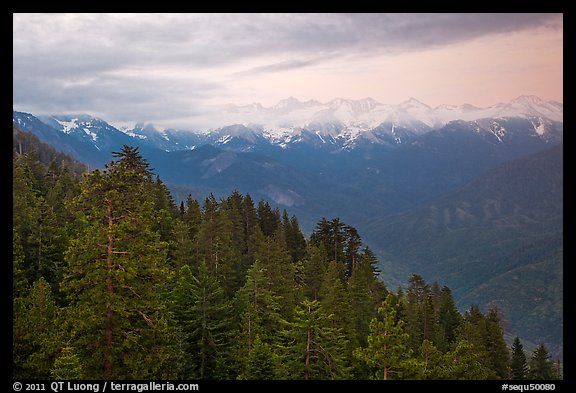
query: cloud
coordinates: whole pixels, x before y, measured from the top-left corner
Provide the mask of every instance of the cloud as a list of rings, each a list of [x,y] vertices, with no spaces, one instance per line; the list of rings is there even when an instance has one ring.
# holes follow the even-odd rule
[[[325,64],[337,69],[336,63],[341,59],[348,65],[363,58],[412,52],[448,46],[492,35],[504,34],[536,28],[561,31],[563,20],[560,14],[13,14],[13,105],[23,110],[62,113],[70,111],[84,111],[100,115],[107,120],[149,117],[166,122],[174,118],[190,118],[189,114],[202,113],[206,100],[214,101],[240,95],[236,78],[250,77],[252,102],[265,87],[259,78],[312,68]]]

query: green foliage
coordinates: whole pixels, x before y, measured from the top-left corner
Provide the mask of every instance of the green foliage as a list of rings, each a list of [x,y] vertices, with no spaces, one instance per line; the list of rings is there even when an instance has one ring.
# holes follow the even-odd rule
[[[80,359],[74,348],[67,346],[61,349],[61,353],[56,357],[51,373],[51,379],[58,380],[75,380],[84,379],[84,374]]]
[[[82,226],[66,254],[67,270],[62,286],[70,304],[66,309],[66,322],[70,325],[69,340],[86,360],[84,364],[86,376],[90,378],[133,378],[168,377],[176,375],[177,369],[173,363],[181,357],[173,342],[175,333],[162,291],[170,276],[166,263],[167,244],[160,239],[160,228],[157,224],[163,215],[163,209],[158,210],[155,199],[155,186],[147,163],[135,149],[125,146],[121,152],[114,154],[120,160],[109,163],[104,171],[96,170],[86,176],[81,186],[81,192],[72,205]],[[93,331],[102,331],[101,335],[94,335]]]
[[[527,379],[529,370],[526,356],[524,351],[523,346],[519,338],[515,336],[511,349],[510,375],[510,379],[515,380],[523,380]]]
[[[281,356],[283,377],[290,379],[347,379],[351,376],[348,355],[348,341],[345,336],[343,329],[333,324],[334,314],[328,313],[324,309],[320,301],[304,299],[295,309],[293,322],[285,324],[285,328],[281,333],[284,337],[285,342],[281,345]]]
[[[370,333],[367,339],[368,345],[366,348],[360,347],[355,349],[354,354],[357,359],[364,362],[371,367],[373,372],[371,377],[375,379],[401,379],[412,374],[416,374],[416,365],[413,360],[412,351],[408,346],[409,336],[404,329],[405,322],[401,320],[396,321],[396,311],[391,302],[391,298],[387,297],[378,310],[379,318],[373,318],[370,324]]]
[[[66,160],[45,159],[54,156],[35,146],[32,139],[20,139],[15,143],[13,173],[13,377],[20,379],[357,379],[473,379],[506,378],[509,367],[516,376],[518,348],[513,346],[511,363],[500,323],[500,310],[491,309],[485,314],[473,306],[463,317],[455,306],[450,288],[428,283],[414,273],[405,292],[390,293],[380,279],[375,256],[363,243],[357,230],[338,219],[321,219],[307,242],[296,219],[260,200],[256,208],[250,196],[235,192],[219,201],[212,195],[201,205],[190,196],[177,208],[165,186],[135,147],[124,146],[104,168],[85,173],[82,179]],[[539,348],[530,361],[528,377],[556,376],[545,348]]]
[[[530,359],[529,364],[530,369],[529,374],[529,379],[536,380],[554,380],[559,378],[555,370],[554,363],[550,358],[548,351],[544,344],[540,343],[533,353]]]
[[[58,309],[55,303],[51,288],[44,278],[40,278],[33,284],[28,293],[24,297],[14,298],[13,341],[14,345],[13,350],[14,366],[13,377],[19,379],[49,379],[53,361],[58,351]]]
[[[217,279],[209,274],[206,264],[201,263],[197,277],[193,276],[189,266],[185,265],[180,269],[179,280],[173,292],[174,300],[173,304],[174,316],[180,328],[184,347],[184,366],[181,376],[185,379],[213,379],[219,360],[227,356],[226,351],[229,342],[231,319],[231,304],[225,297],[223,289]]]

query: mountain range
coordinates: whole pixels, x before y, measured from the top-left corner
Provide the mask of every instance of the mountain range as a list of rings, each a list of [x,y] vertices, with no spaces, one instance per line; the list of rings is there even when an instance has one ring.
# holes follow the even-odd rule
[[[214,129],[190,131],[172,129],[158,130],[151,124],[140,123],[131,128],[117,128],[103,120],[88,115],[40,116],[14,111],[13,125],[35,134],[43,141],[93,167],[102,167],[123,144],[139,146],[142,154],[169,187],[178,202],[190,194],[201,200],[212,192],[216,197],[227,195],[234,190],[264,199],[298,217],[304,231],[310,233],[318,219],[337,217],[356,227],[380,258],[385,283],[391,287],[406,283],[409,274],[414,272],[454,288],[459,306],[464,309],[471,301],[483,307],[496,300],[513,319],[508,327],[510,332],[535,342],[544,337],[557,354],[562,352],[562,332],[548,327],[562,324],[561,297],[536,295],[539,270],[550,268],[552,272],[544,285],[548,288],[562,288],[562,225],[557,222],[562,215],[562,176],[563,104],[529,95],[483,109],[468,105],[431,107],[413,98],[396,106],[381,104],[372,99],[356,100],[335,99],[327,103],[300,101],[292,97],[268,108],[258,104],[224,107],[221,112],[222,126]],[[500,279],[509,279],[515,275],[532,278],[534,282],[520,280],[527,296],[515,307],[513,291],[502,291]],[[520,313],[528,303],[535,310],[545,307],[552,310],[543,321],[541,313]]]

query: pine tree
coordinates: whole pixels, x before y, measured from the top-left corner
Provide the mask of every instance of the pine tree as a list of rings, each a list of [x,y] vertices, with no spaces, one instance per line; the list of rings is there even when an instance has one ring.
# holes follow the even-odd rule
[[[421,362],[421,368],[419,376],[423,379],[445,379],[446,373],[443,354],[430,340],[425,339],[422,344],[420,350],[420,356],[418,360]]]
[[[186,201],[186,208],[182,216],[182,219],[187,226],[189,230],[189,238],[193,240],[195,239],[197,233],[202,220],[202,213],[199,204],[197,200],[192,198],[191,194],[188,194]]]
[[[28,285],[26,277],[23,266],[25,257],[23,248],[21,244],[20,237],[18,233],[14,227],[13,230],[13,245],[12,249],[13,253],[12,274],[12,293],[13,301],[24,295],[28,288]]]
[[[293,215],[291,218],[288,218],[288,213],[284,209],[282,216],[282,227],[286,241],[287,248],[294,263],[301,260],[305,256],[306,250],[306,241],[301,231],[297,217]]]
[[[343,278],[343,265],[339,264],[332,260],[329,264],[320,289],[319,297],[325,311],[330,314],[333,314],[332,322],[332,326],[341,328],[346,338],[350,341],[352,345],[356,346],[356,335],[354,329],[354,315],[350,301],[350,296],[346,285]]]
[[[346,379],[350,377],[350,371],[347,346],[348,343],[341,328],[333,326],[331,320],[334,314],[327,314],[319,301],[315,300],[304,299],[294,310],[294,320],[290,323],[285,323],[286,327],[281,333],[286,341],[281,347],[284,377],[292,379]]]
[[[510,374],[510,379],[515,380],[523,380],[527,379],[529,370],[526,356],[521,342],[519,337],[515,337],[511,349]]]
[[[342,264],[346,263],[345,262],[344,250],[346,238],[346,226],[339,218],[335,218],[328,222],[324,217],[317,224],[314,231],[311,236],[311,241],[318,246],[323,243],[328,255],[329,260]]]
[[[263,342],[259,334],[255,334],[252,344],[251,349],[246,358],[241,372],[236,379],[243,380],[270,380],[277,379],[281,367],[277,356],[270,344]]]
[[[435,342],[438,338],[438,332],[440,328],[437,314],[434,308],[433,299],[430,291],[430,287],[421,276],[417,274],[413,274],[409,280],[410,284],[407,290],[406,297],[406,330],[410,336],[410,346],[415,352],[419,349],[423,340],[428,340]]]
[[[175,333],[164,295],[170,272],[167,268],[167,244],[160,239],[158,223],[160,218],[156,205],[152,175],[147,162],[140,155],[137,148],[126,146],[113,156],[118,159],[107,164],[104,171],[96,170],[85,176],[80,195],[73,201],[79,222],[79,231],[66,254],[67,270],[66,278],[62,283],[62,289],[67,295],[69,305],[66,310],[66,329],[69,333],[68,340],[79,352],[86,378],[168,378],[177,375],[180,362],[180,353],[176,347]]]
[[[439,302],[439,310],[438,312],[440,329],[442,332],[443,341],[439,348],[442,352],[446,352],[450,346],[456,341],[457,336],[457,332],[462,323],[462,316],[456,307],[450,288],[442,286]]]
[[[495,372],[497,378],[502,379],[507,379],[509,376],[509,365],[510,361],[508,348],[503,336],[503,330],[501,326],[501,319],[498,308],[496,306],[492,306],[488,311],[486,318],[486,334],[485,343],[490,359],[489,367]]]
[[[402,320],[396,321],[396,309],[392,306],[390,297],[389,295],[378,310],[379,318],[373,318],[370,324],[370,334],[368,337],[368,346],[357,348],[354,352],[355,357],[361,361],[365,362],[373,371],[373,379],[402,379],[403,377],[417,373],[418,367],[413,360],[412,351],[408,346],[409,335],[403,330],[404,323]]]
[[[374,280],[378,280],[374,276],[369,261],[361,259],[348,281],[348,286],[350,297],[350,301],[354,319],[355,333],[359,344],[364,347],[367,343],[367,338],[369,334],[369,325],[372,318],[376,316],[378,308],[374,307],[375,301],[371,289],[374,285]],[[380,305],[384,299],[380,299]]]
[[[549,353],[544,344],[545,343],[540,343],[533,353],[530,359],[529,364],[529,379],[536,380],[553,380],[557,379],[557,375],[554,368],[554,363],[550,359]]]
[[[257,338],[267,345],[274,346],[277,340],[276,331],[283,320],[279,312],[280,308],[280,298],[276,293],[274,287],[266,269],[261,262],[257,259],[247,272],[247,278],[243,287],[236,294],[236,312],[240,317],[240,324],[239,331],[235,340],[236,344],[234,349],[235,367],[238,376],[245,376],[250,374],[248,360],[256,348],[255,345]],[[260,349],[267,351],[264,347]]]
[[[347,225],[344,227],[345,239],[345,249],[344,262],[346,266],[345,274],[348,278],[353,274],[359,261],[360,255],[360,248],[362,244],[361,238],[356,228]]]
[[[58,309],[55,303],[50,284],[43,278],[39,278],[32,286],[26,296],[14,300],[13,339],[13,354],[14,378],[21,379],[49,379],[51,367],[57,352],[59,343],[58,334]]]
[[[262,265],[265,269],[267,273],[275,291],[279,297],[280,314],[285,318],[289,319],[293,310],[297,298],[296,285],[294,277],[296,271],[296,267],[288,253],[284,237],[281,229],[272,237],[263,235],[259,230],[255,230],[253,238],[256,248],[255,257]]]
[[[325,271],[327,267],[326,253],[323,246],[317,247],[314,243],[309,242],[306,249],[306,256],[303,261],[303,282],[306,289],[306,294],[313,300],[318,300],[320,289],[322,284]]]
[[[195,256],[195,248],[193,240],[189,236],[189,227],[182,220],[175,220],[172,233],[170,245],[170,261],[172,267],[176,273],[177,278],[181,268],[185,265],[193,265],[196,259]]]
[[[442,379],[459,380],[482,380],[489,379],[494,372],[485,366],[484,354],[478,352],[477,346],[465,339],[461,339],[454,343],[453,348],[444,355],[444,370]]]
[[[257,214],[259,225],[261,230],[264,235],[270,237],[274,235],[280,226],[281,221],[280,214],[278,208],[272,209],[268,202],[260,200],[257,207]]]
[[[213,379],[220,360],[227,357],[226,349],[228,345],[230,328],[232,322],[230,302],[226,299],[222,286],[216,279],[209,274],[206,264],[202,262],[197,277],[193,276],[189,267],[185,264],[181,269],[179,282],[174,292],[174,309],[175,317],[181,329],[185,343],[185,367],[181,376],[185,379]]]

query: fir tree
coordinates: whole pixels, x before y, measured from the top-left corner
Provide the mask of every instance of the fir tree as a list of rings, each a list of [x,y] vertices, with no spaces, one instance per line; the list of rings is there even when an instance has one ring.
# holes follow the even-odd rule
[[[228,345],[230,328],[232,320],[231,315],[231,305],[225,297],[223,289],[218,281],[209,274],[206,264],[202,262],[197,277],[193,276],[187,264],[182,267],[179,282],[175,292],[175,316],[181,328],[185,342],[186,362],[183,377],[187,379],[213,379],[220,359],[227,358],[226,349]]]
[[[414,374],[418,367],[414,365],[412,352],[408,346],[409,335],[403,329],[404,322],[402,320],[396,321],[396,311],[392,304],[389,296],[378,310],[379,318],[373,318],[370,324],[370,334],[367,339],[368,343],[367,348],[359,347],[354,352],[355,357],[364,362],[373,369],[372,377],[375,379],[402,379],[405,374]]]
[[[247,278],[243,287],[236,294],[236,312],[240,317],[240,324],[239,331],[235,340],[234,356],[238,375],[249,375],[247,362],[255,348],[257,338],[267,345],[275,345],[277,340],[276,331],[282,322],[282,318],[279,312],[280,308],[280,298],[276,293],[266,269],[257,259],[247,272]]]
[[[526,356],[524,351],[523,346],[519,338],[515,336],[511,349],[510,374],[510,379],[515,380],[523,380],[527,379],[529,370]]]
[[[293,322],[285,324],[286,328],[281,332],[285,339],[285,343],[281,347],[284,377],[292,379],[346,379],[350,377],[350,371],[346,338],[341,328],[333,326],[331,320],[334,314],[327,314],[319,301],[305,299],[295,308]]]
[[[507,379],[509,376],[509,364],[510,362],[508,348],[503,336],[503,330],[501,326],[501,319],[498,308],[496,306],[492,306],[488,311],[486,318],[486,334],[485,343],[490,359],[489,367],[495,372],[497,378],[502,379]]]
[[[465,339],[461,339],[454,343],[453,348],[445,354],[443,363],[445,371],[442,374],[442,379],[459,380],[482,380],[489,379],[493,372],[485,366],[484,354],[480,353],[475,345]]]
[[[456,342],[457,332],[462,322],[462,317],[456,306],[452,296],[451,290],[446,286],[442,286],[439,302],[439,310],[438,312],[440,329],[442,333],[443,342],[439,347],[443,353],[447,351],[450,345]]]
[[[530,359],[529,364],[529,379],[536,380],[552,380],[557,379],[557,374],[556,374],[553,361],[551,361],[548,351],[543,343],[540,343],[533,353]]]
[[[14,378],[21,379],[50,379],[50,371],[56,355],[59,350],[58,325],[58,310],[56,306],[50,285],[44,278],[40,278],[33,284],[31,289],[25,297],[15,299],[14,304],[13,337],[13,348]]]
[[[175,333],[163,294],[169,275],[166,264],[167,244],[161,240],[158,225],[160,212],[156,209],[152,176],[147,163],[140,155],[137,148],[125,146],[113,156],[119,160],[107,164],[104,171],[95,170],[87,176],[82,184],[82,191],[73,204],[81,227],[66,255],[67,275],[61,286],[70,303],[66,311],[66,328],[69,333],[69,341],[80,353],[86,378],[167,378],[177,375],[181,355],[176,347]]]
[[[314,243],[309,242],[306,249],[306,256],[303,262],[303,279],[307,295],[313,300],[319,300],[319,294],[327,264],[326,255],[323,245],[321,247],[317,247]]]

